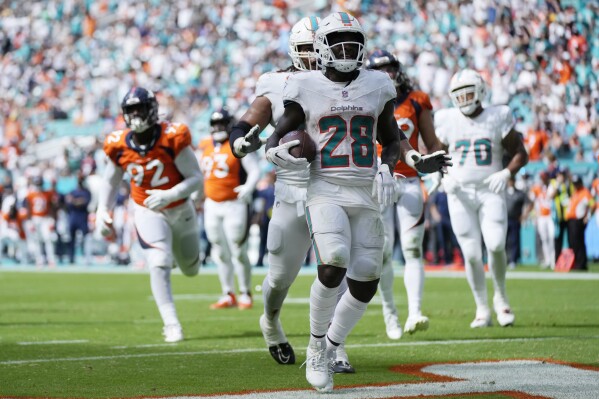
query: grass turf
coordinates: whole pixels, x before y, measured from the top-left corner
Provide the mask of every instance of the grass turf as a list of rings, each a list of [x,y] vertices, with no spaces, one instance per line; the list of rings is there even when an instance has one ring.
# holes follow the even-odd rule
[[[191,395],[294,388],[307,389],[304,369],[297,368],[304,360],[308,334],[308,294],[314,276],[300,276],[290,291],[290,302],[285,305],[282,318],[290,343],[295,347],[298,363],[293,366],[280,366],[269,357],[258,326],[262,302],[258,299],[252,310],[209,310],[208,305],[218,297],[219,285],[216,275],[201,275],[194,278],[173,274],[173,290],[186,338],[184,342],[168,345],[163,343],[160,333],[162,324],[151,296],[148,274],[35,273],[1,272],[0,277],[0,397],[114,398],[121,397]],[[335,376],[335,386],[407,382],[417,377],[389,371],[392,366],[404,364],[504,359],[541,358],[599,366],[599,281],[508,279],[508,293],[517,318],[515,327],[471,330],[468,326],[474,315],[474,303],[465,278],[427,278],[423,310],[432,319],[429,331],[405,336],[397,342],[386,339],[380,304],[373,303],[347,341],[348,354],[357,371],[355,375]],[[405,291],[398,277],[395,287],[401,320],[406,316]],[[504,398],[501,394],[480,396],[486,398]],[[254,284],[259,284],[263,276],[254,276]]]

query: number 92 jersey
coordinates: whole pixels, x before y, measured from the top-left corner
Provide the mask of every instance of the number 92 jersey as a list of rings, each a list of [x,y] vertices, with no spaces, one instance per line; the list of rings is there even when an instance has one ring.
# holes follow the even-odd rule
[[[160,133],[144,153],[132,143],[134,132],[129,129],[114,131],[105,138],[104,151],[114,164],[120,167],[130,176],[131,188],[131,195],[135,203],[142,206],[144,201],[148,197],[146,190],[154,189],[167,190],[181,182],[184,178],[175,165],[175,159],[183,149],[191,144],[191,137],[188,127],[184,124],[159,121]],[[172,208],[186,201],[184,199],[171,203],[167,208]]]
[[[434,114],[434,122],[436,133],[440,141],[448,146],[448,153],[452,156],[453,166],[448,169],[448,175],[461,184],[479,184],[492,173],[499,171],[503,168],[502,162],[503,150],[502,141],[512,129],[515,123],[510,107],[503,105],[486,107],[481,114],[473,118],[465,117],[458,108],[450,108],[440,110]]]
[[[311,164],[311,179],[315,178],[343,186],[364,186],[372,184],[377,168],[376,136],[378,119],[386,104],[396,96],[396,90],[391,80],[386,73],[372,70],[360,70],[358,77],[352,81],[339,83],[331,81],[320,71],[303,72],[294,74],[287,79],[283,97],[284,102],[290,101],[298,103],[305,113],[306,130],[317,145],[317,156]]]

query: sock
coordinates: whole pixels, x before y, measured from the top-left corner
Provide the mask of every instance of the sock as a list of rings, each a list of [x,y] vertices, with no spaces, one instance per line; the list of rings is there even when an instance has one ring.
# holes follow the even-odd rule
[[[335,306],[337,302],[337,297],[338,287],[328,288],[325,286],[316,278],[311,287],[310,298],[310,331],[312,335],[317,337],[326,335],[327,331],[335,310]]]
[[[150,270],[151,290],[164,324],[165,325],[180,324],[178,319],[174,302],[172,296],[170,275],[171,271],[171,267],[151,267]]]
[[[486,285],[484,267],[481,260],[472,263],[468,258],[466,258],[465,267],[467,279],[473,293],[477,309],[488,309],[487,289]]]
[[[379,290],[382,301],[382,309],[385,322],[386,322],[391,318],[397,318],[398,314],[396,306],[394,302],[393,286],[394,274],[391,262],[391,257],[385,262],[383,264],[379,285]]]
[[[348,289],[337,305],[332,322],[327,334],[328,339],[336,343],[343,343],[351,331],[362,317],[365,312],[367,307],[367,303],[359,301],[352,296]]]
[[[494,252],[488,251],[489,267],[492,273],[494,286],[495,298],[499,298],[503,304],[508,305],[507,297],[506,292],[506,285],[505,281],[507,268],[507,257],[505,251],[502,250]]]
[[[406,289],[408,301],[408,316],[416,317],[421,315],[421,306],[424,284],[424,266],[421,258],[414,259],[406,258],[404,273],[404,284]]]
[[[289,288],[281,289],[276,289],[272,287],[269,283],[269,275],[267,274],[263,281],[262,287],[262,291],[264,303],[264,313],[267,319],[270,321],[276,320],[279,316],[284,301],[287,295]]]

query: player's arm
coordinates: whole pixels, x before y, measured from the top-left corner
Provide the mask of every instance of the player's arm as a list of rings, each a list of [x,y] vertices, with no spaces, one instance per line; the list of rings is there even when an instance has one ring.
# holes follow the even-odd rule
[[[272,116],[272,105],[269,99],[265,96],[258,96],[252,103],[247,111],[233,127],[229,138],[229,142],[233,155],[238,158],[242,158],[247,154],[256,151],[261,147],[262,143],[259,137],[260,132],[269,124]]]
[[[123,178],[124,173],[122,168],[114,164],[114,162],[109,158],[107,158],[102,180],[100,183],[98,198],[98,207],[96,213],[96,230],[101,236],[106,237],[111,236],[113,232],[112,223],[112,219],[109,212],[114,208],[120,184]]]
[[[484,182],[488,184],[490,189],[494,192],[498,193],[504,190],[510,177],[515,175],[528,161],[528,155],[523,142],[521,134],[512,128],[511,128],[508,134],[503,138],[502,143],[503,148],[510,158],[508,165],[503,169],[488,176]]]
[[[234,190],[238,195],[238,199],[249,202],[251,199],[256,186],[260,178],[261,173],[260,172],[259,160],[255,153],[253,153],[241,159],[242,168],[243,167],[247,174],[246,180],[244,184],[234,188]]]
[[[192,193],[198,191],[202,188],[203,176],[193,149],[188,145],[181,149],[174,161],[176,168],[180,172],[184,179],[172,188],[164,190],[154,189],[145,191],[149,195],[144,201],[144,205],[148,208],[154,210],[158,210],[163,208],[176,201],[190,197]]]
[[[522,134],[512,128],[502,141],[502,145],[511,159],[506,167],[510,172],[513,177],[520,169],[528,163],[528,154],[523,143]]]
[[[296,102],[287,100],[285,103],[285,110],[283,115],[279,120],[272,135],[268,139],[266,143],[266,156],[267,160],[280,167],[293,170],[304,170],[310,165],[305,158],[295,158],[289,154],[289,148],[299,144],[299,140],[292,140],[279,146],[279,141],[283,136],[291,131],[298,129],[305,121],[305,114],[301,105]]]
[[[279,120],[272,135],[267,139],[265,150],[267,151],[275,147],[277,147],[280,140],[283,136],[289,132],[297,129],[305,120],[305,114],[301,105],[296,102],[286,101],[283,115]]]
[[[393,171],[397,163],[400,159],[404,159],[408,151],[413,149],[404,133],[398,127],[394,115],[394,100],[390,100],[385,106],[377,121],[377,141],[382,145],[381,159],[381,163],[388,166],[389,171]]]
[[[444,145],[438,138],[435,132],[434,124],[431,110],[424,108],[421,112],[418,121],[418,125],[423,142],[426,148],[428,153],[433,153],[441,150],[446,151],[448,150],[448,146]]]

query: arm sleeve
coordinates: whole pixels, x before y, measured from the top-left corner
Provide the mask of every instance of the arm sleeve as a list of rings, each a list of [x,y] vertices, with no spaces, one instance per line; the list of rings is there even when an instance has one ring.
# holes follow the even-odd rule
[[[103,212],[107,212],[113,209],[116,202],[116,199],[120,184],[123,178],[124,173],[122,169],[116,165],[114,163],[109,157],[106,161],[103,178],[100,183],[100,186],[98,198],[98,213]]]
[[[255,188],[255,187],[259,180],[261,175],[258,157],[255,153],[252,153],[241,159],[242,168],[243,167],[247,174],[245,185]]]
[[[179,183],[170,189],[175,194],[175,200],[178,200],[189,197],[192,193],[201,189],[203,184],[203,176],[196,157],[191,147],[189,145],[181,150],[175,159],[175,164],[180,173],[184,176],[184,180]]]
[[[515,119],[513,114],[511,110],[508,106],[504,106],[501,108],[500,119],[500,130],[502,139],[506,137],[515,126]]]
[[[177,129],[177,131],[173,137],[173,146],[175,153],[175,160],[179,153],[191,145],[192,140],[191,139],[191,135],[188,127],[184,124],[180,124]]]

